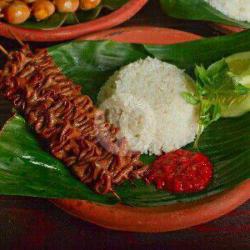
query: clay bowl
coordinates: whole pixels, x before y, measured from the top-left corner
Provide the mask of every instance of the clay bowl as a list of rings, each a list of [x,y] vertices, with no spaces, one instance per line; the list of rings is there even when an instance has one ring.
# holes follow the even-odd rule
[[[52,30],[39,30],[22,28],[17,26],[10,25],[4,22],[0,22],[0,35],[9,38],[18,38],[23,41],[51,42],[68,40],[76,38],[86,34],[110,28],[118,25],[126,21],[132,17],[146,4],[148,0],[131,0],[119,9],[110,13],[111,14],[96,19],[94,20],[79,24],[62,27]]]
[[[137,232],[161,232],[172,231],[186,228],[210,221],[220,217],[231,211],[250,199],[250,180],[244,182],[233,189],[211,197],[194,202],[174,204],[174,205],[146,208],[131,207],[120,204],[113,206],[102,205],[90,202],[78,200],[53,200],[52,202],[68,213],[81,219],[108,228],[117,230]],[[201,38],[193,34],[175,30],[159,28],[145,27],[135,27],[133,28],[125,28],[106,31],[92,35],[83,37],[82,39],[90,40],[105,39],[109,39],[122,42],[132,42],[152,44],[173,44],[181,42],[195,40]]]

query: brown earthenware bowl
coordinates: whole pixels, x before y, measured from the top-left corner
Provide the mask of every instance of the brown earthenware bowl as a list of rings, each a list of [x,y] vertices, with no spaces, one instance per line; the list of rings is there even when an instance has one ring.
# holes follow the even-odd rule
[[[164,232],[182,229],[210,221],[222,216],[231,211],[250,199],[250,180],[244,182],[233,189],[211,197],[194,202],[174,204],[174,205],[146,208],[131,207],[120,204],[112,206],[103,205],[85,201],[77,200],[53,200],[52,202],[68,213],[81,219],[111,229],[136,232]],[[193,34],[175,30],[159,28],[145,27],[135,27],[133,28],[126,28],[110,30],[81,38],[86,40],[109,39],[122,42],[132,42],[152,44],[173,44],[181,42],[195,40],[201,38]]]
[[[56,41],[63,41],[73,39],[79,37],[83,35],[102,30],[110,28],[118,25],[126,21],[136,14],[149,0],[131,0],[119,9],[110,13],[111,14],[96,19],[94,20],[79,24],[62,27],[56,29],[50,30],[40,30],[23,28],[16,26],[11,25],[0,21],[0,35],[9,38],[15,39],[16,37],[23,41],[51,42]]]

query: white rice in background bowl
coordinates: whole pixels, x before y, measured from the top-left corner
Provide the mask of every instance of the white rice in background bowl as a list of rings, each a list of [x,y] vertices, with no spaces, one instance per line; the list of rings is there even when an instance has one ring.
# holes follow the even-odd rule
[[[184,72],[173,65],[149,57],[144,60],[139,60],[124,67],[110,78],[100,91],[98,98],[99,107],[104,110],[108,121],[120,128],[120,136],[127,138],[131,150],[146,153],[159,155],[163,152],[168,152],[182,147],[194,141],[196,135],[198,115],[195,106],[189,104],[182,98],[181,93],[186,91],[190,91],[191,79]]]
[[[221,12],[225,15],[236,20],[241,21],[245,21],[250,22],[250,0],[204,0],[207,2],[212,6]]]

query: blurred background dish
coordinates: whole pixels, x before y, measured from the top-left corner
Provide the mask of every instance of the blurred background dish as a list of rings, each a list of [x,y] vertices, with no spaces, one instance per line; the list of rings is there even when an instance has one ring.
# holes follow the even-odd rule
[[[224,33],[240,32],[242,30],[250,28],[250,19],[249,12],[247,12],[249,2],[247,0],[239,1],[235,0],[231,1],[219,0],[189,0],[191,1],[179,0],[174,1],[168,0],[160,0],[160,4],[162,9],[164,13],[171,17],[179,19],[191,20],[198,21],[206,21],[210,22],[220,31]]]
[[[149,0],[122,0],[118,3],[114,1],[111,7],[108,3],[106,6],[116,10],[111,11],[111,13],[95,19],[98,15],[102,8],[98,5],[95,9],[87,11],[88,13],[92,15],[89,19],[94,19],[82,23],[78,23],[86,18],[86,12],[84,17],[80,18],[81,16],[64,13],[56,13],[45,21],[37,22],[33,20],[25,22],[21,25],[15,25],[25,20],[31,15],[29,8],[21,2],[15,2],[15,5],[5,9],[7,19],[14,24],[9,24],[3,21],[0,22],[0,35],[4,36],[8,38],[13,38],[17,37],[23,41],[52,42],[70,40],[89,33],[102,30],[113,27],[122,23],[129,19],[137,13]],[[42,9],[38,4],[35,6],[38,10],[35,17],[37,19],[42,19],[46,13],[44,13],[44,6],[45,0],[43,0]],[[13,17],[13,11],[21,9],[23,12],[23,16],[18,18],[14,15]],[[50,4],[51,2],[45,1],[49,5],[46,11],[52,13],[55,11],[55,6]],[[58,5],[57,10],[66,11],[62,3],[58,0]],[[61,27],[63,21],[72,25]],[[71,7],[77,9],[80,2]],[[82,8],[89,8],[89,6],[83,5]],[[79,24],[71,24],[73,23],[77,23]]]

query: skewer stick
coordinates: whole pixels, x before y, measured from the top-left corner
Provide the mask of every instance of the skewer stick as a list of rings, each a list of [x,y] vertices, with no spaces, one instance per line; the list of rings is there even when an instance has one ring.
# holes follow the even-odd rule
[[[0,51],[8,57],[9,57],[9,54],[7,50],[0,44]]]
[[[132,185],[136,187],[136,184],[132,179],[128,181],[132,184],[130,185]]]
[[[110,192],[119,200],[121,200],[120,196],[113,190]]]
[[[16,41],[22,46],[24,46],[24,44],[22,40],[10,29],[9,28],[9,32]]]
[[[74,11],[73,16],[74,18],[79,25],[80,22],[75,12]]]

